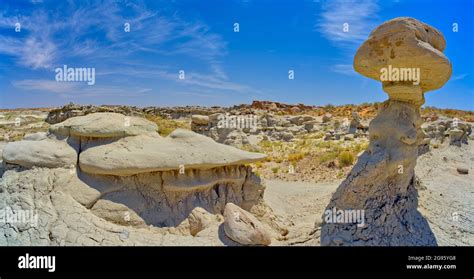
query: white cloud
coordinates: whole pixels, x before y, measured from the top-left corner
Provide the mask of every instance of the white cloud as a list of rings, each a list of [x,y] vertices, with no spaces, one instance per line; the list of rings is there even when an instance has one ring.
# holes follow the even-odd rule
[[[14,57],[19,65],[29,68],[34,69],[50,68],[57,59],[57,45],[51,37],[54,34],[55,24],[49,24],[47,15],[43,12],[38,12],[30,16],[8,17],[4,15],[0,15],[0,26],[14,29],[17,22],[21,24],[21,31],[27,35],[15,32],[13,36],[0,35],[0,53],[6,54]]]
[[[461,74],[453,77],[452,79],[453,81],[460,80],[461,80],[468,76],[470,74],[465,73],[463,74]]]
[[[84,84],[72,82],[58,82],[54,80],[34,79],[28,79],[26,80],[16,80],[12,82],[12,85],[17,88],[30,91],[38,91],[58,93],[59,96],[65,98],[76,97],[80,98],[89,97],[102,97],[106,96],[115,97],[134,97],[148,93],[153,90],[149,88],[138,87],[126,88],[119,86],[89,86]]]
[[[356,74],[355,70],[353,69],[353,65],[351,64],[336,64],[330,67],[330,69],[331,71],[342,74],[350,76],[355,76]]]
[[[211,70],[219,64],[219,60],[226,52],[226,44],[219,35],[211,33],[206,25],[202,23],[188,23],[175,16],[167,16],[161,15],[157,12],[148,10],[142,5],[129,3],[126,8],[113,0],[99,2],[86,8],[74,7],[74,3],[60,15],[41,7],[34,9],[32,15],[10,16],[0,13],[0,27],[14,28],[14,24],[19,21],[22,25],[23,36],[0,34],[0,52],[14,57],[19,65],[34,69],[49,68],[55,63],[65,64],[64,60],[69,57],[78,57],[101,60],[106,58],[115,60],[119,56],[126,60],[127,55],[143,52],[154,52],[163,55],[187,55],[203,61],[208,64]],[[105,34],[106,40],[97,41],[93,39],[98,32]],[[125,21],[131,24],[131,32],[127,33],[123,30]],[[131,16],[127,17],[122,16],[125,8]]]
[[[321,18],[317,24],[316,28],[320,32],[329,40],[339,46],[358,44],[366,39],[371,31],[377,24],[377,16],[378,6],[376,0],[364,0],[360,1],[352,0],[336,0],[323,3]],[[348,25],[348,32],[344,32],[343,26],[346,22]]]
[[[227,53],[227,44],[220,35],[213,33],[205,23],[197,21],[191,22],[185,21],[176,15],[164,15],[157,11],[147,9],[144,4],[126,2],[126,7],[118,1],[106,0],[82,7],[80,2],[76,3],[72,2],[60,14],[41,6],[35,8],[31,14],[19,16],[22,26],[22,36],[0,34],[0,53],[10,55],[18,65],[35,70],[52,70],[65,64],[71,64],[70,59],[80,60],[83,66],[98,68],[97,75],[106,75],[119,74],[131,77],[150,78],[156,77],[172,81],[179,85],[185,85],[217,90],[226,90],[242,93],[256,90],[229,80],[222,63],[222,59]],[[156,55],[166,61],[172,61],[172,57],[179,56],[179,60],[189,59],[194,69],[186,72],[186,77],[184,81],[177,79],[177,73],[173,73],[175,65],[165,65],[160,69],[154,67],[154,61],[136,57],[146,57]],[[16,82],[17,87],[36,89],[51,89],[51,91],[60,93],[64,88],[54,82],[38,81]],[[13,28],[17,18],[0,13],[0,26],[7,25]],[[123,30],[125,21],[131,24],[131,31],[128,33]],[[90,92],[95,89],[79,87],[74,89]],[[125,70],[124,65],[135,63]],[[124,17],[124,8],[128,16]],[[115,67],[121,71],[114,71]]]
[[[318,31],[327,39],[336,46],[343,50],[344,58],[340,60],[337,64],[331,66],[330,70],[337,73],[349,76],[355,75],[352,65],[353,56],[355,51],[360,44],[367,39],[370,33],[379,23],[377,13],[379,8],[376,0],[335,0],[321,3],[317,2],[319,6],[322,5],[322,11],[316,26],[316,31]],[[345,32],[344,27],[348,27],[347,32]]]
[[[12,85],[15,87],[26,90],[40,91],[44,91],[58,93],[67,93],[77,88],[78,84],[69,82],[59,82],[52,80],[26,79],[28,80],[22,80],[12,81]]]

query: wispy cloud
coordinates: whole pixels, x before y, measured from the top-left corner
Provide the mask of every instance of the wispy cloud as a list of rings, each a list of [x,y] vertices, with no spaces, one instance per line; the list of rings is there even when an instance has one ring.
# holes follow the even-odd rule
[[[342,74],[350,76],[355,76],[356,74],[356,73],[353,68],[353,65],[351,64],[336,64],[330,67],[331,71]]]
[[[223,72],[222,74],[217,73],[219,69],[214,70],[217,72],[205,73],[200,73],[193,71],[184,71],[184,79],[179,79],[179,72],[172,72],[169,68],[162,66],[149,66],[151,65],[137,67],[137,64],[130,64],[129,67],[123,67],[117,71],[96,72],[98,76],[118,76],[122,75],[137,78],[149,77],[162,79],[175,82],[179,85],[188,85],[189,87],[213,90],[218,92],[225,91],[231,91],[244,94],[261,94],[260,90],[253,88],[249,86],[230,81]]]
[[[58,93],[66,93],[71,91],[78,87],[78,83],[62,82],[58,82],[54,80],[44,80],[36,79],[38,80],[29,79],[27,80],[20,80],[12,81],[12,85],[17,88],[28,90],[39,91],[44,91]]]
[[[102,58],[116,58],[118,54],[123,57],[135,53],[147,51],[157,52],[164,55],[189,55],[206,61],[212,65],[218,64],[218,59],[224,54],[226,45],[219,35],[211,33],[206,25],[202,23],[188,23],[174,16],[168,17],[146,9],[143,5],[133,4],[125,8],[130,15],[122,17],[125,7],[119,5],[116,1],[102,1],[86,8],[80,7],[71,7],[63,11],[67,14],[60,16],[43,8],[37,8],[30,15],[14,16],[9,17],[4,14],[0,14],[0,27],[13,29],[16,22],[22,23],[22,33],[15,33],[10,36],[0,34],[0,52],[15,57],[20,65],[35,69],[42,68],[49,68],[55,63],[71,56]],[[124,23],[129,23],[131,27],[131,32],[124,32]],[[106,36],[103,40],[99,41],[90,38]]]
[[[82,83],[72,82],[58,82],[53,80],[35,79],[28,79],[26,80],[18,80],[12,81],[12,85],[17,88],[32,91],[56,93],[61,97],[66,98],[77,97],[75,98],[94,97],[104,97],[108,96],[113,97],[125,97],[123,96],[135,97],[138,95],[146,94],[152,91],[152,89],[140,87],[126,88],[118,86],[89,86]]]
[[[459,80],[461,80],[467,77],[469,74],[465,73],[463,74],[457,75],[452,77],[453,82],[454,81]]]
[[[379,7],[376,0],[364,0],[360,1],[354,0],[336,0],[332,1],[327,1],[323,2],[317,1],[317,5],[321,5],[321,13],[318,21],[316,25],[316,31],[320,32],[324,37],[343,52],[343,57],[333,65],[328,70],[348,76],[356,76],[352,66],[352,61],[354,53],[357,48],[363,41],[367,39],[369,34],[378,25],[378,18],[377,14]]]
[[[220,35],[213,33],[205,23],[198,21],[186,21],[174,14],[164,14],[156,10],[149,10],[143,2],[136,2],[105,0],[83,6],[81,2],[70,2],[59,12],[38,4],[28,14],[18,15],[8,14],[6,10],[0,13],[0,27],[13,29],[16,22],[20,22],[22,26],[22,33],[0,33],[0,54],[9,55],[18,66],[34,70],[52,70],[65,64],[71,65],[71,58],[81,62],[84,66],[97,68],[97,76],[119,74],[133,77],[137,76],[175,81],[177,85],[196,86],[211,89],[241,92],[256,91],[249,87],[230,81],[221,60],[227,53],[227,44]],[[186,70],[186,80],[179,80],[172,64],[157,70],[153,65],[156,61],[142,58],[156,55],[160,62],[178,60],[187,57],[192,61],[189,65],[198,63],[200,67]],[[30,80],[15,83],[18,88],[50,88],[52,92],[60,92],[63,88],[55,82],[35,81]],[[124,23],[130,23],[130,32],[124,32]],[[136,70],[126,68],[133,63]],[[104,69],[106,73],[101,73],[100,69]],[[112,69],[119,68],[118,72]]]
[[[24,15],[9,17],[4,14],[0,15],[0,26],[4,28],[9,28],[14,29],[16,23],[20,23],[20,32],[14,32],[12,36],[0,35],[0,53],[6,54],[15,58],[17,63],[22,66],[33,69],[51,68],[58,58],[58,44],[52,38],[57,28],[57,24],[51,23],[48,19],[47,12],[40,10],[30,15],[24,16]]]
[[[321,18],[316,26],[317,30],[323,34],[327,39],[339,46],[350,46],[356,44],[358,44],[366,39],[371,31],[377,24],[377,12],[379,8],[376,0],[364,0],[360,1],[354,0],[336,0],[322,3],[322,12],[320,16]],[[345,23],[348,29],[344,31]]]

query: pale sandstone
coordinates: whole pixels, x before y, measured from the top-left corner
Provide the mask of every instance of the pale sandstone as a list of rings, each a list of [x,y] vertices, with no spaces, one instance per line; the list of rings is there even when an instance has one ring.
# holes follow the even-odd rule
[[[110,144],[89,148],[80,154],[79,163],[82,171],[94,174],[102,174],[123,176],[155,171],[163,171],[185,169],[208,169],[221,166],[238,165],[259,161],[264,159],[267,155],[256,153],[246,152],[230,146],[216,143],[211,139],[187,130],[177,129],[165,138],[160,138],[143,135],[123,138]]]
[[[263,224],[250,213],[244,210],[232,203],[227,203],[225,208],[224,215],[224,226],[225,234],[231,239],[236,242],[240,244],[247,245],[271,245],[271,237],[264,227]]]
[[[143,118],[137,117],[127,116],[117,113],[94,113],[83,116],[73,117],[59,123],[51,126],[49,132],[66,136],[91,137],[96,137],[100,138],[109,137],[121,137],[145,134],[155,134],[158,129],[156,124]]]
[[[358,225],[354,220],[343,220],[343,222],[332,222],[326,219],[321,229],[321,245],[385,245],[389,246],[406,245],[436,245],[436,240],[427,222],[417,209],[418,203],[414,171],[418,154],[418,147],[424,143],[425,134],[421,130],[420,106],[424,103],[423,93],[439,88],[448,80],[451,74],[451,64],[442,52],[446,46],[442,34],[432,27],[411,18],[397,18],[386,22],[374,30],[367,41],[360,47],[354,59],[354,70],[366,76],[380,81],[380,69],[389,66],[405,68],[421,68],[421,79],[419,85],[402,81],[383,82],[383,89],[389,94],[389,100],[383,103],[376,117],[369,125],[370,143],[368,149],[362,154],[348,176],[338,188],[326,210],[364,211],[364,221]]]
[[[54,168],[75,166],[77,162],[77,155],[76,150],[63,141],[55,141],[47,139],[38,141],[27,140],[9,143],[4,147],[2,156],[4,162],[11,164],[19,165],[28,168],[35,166],[40,167]]]

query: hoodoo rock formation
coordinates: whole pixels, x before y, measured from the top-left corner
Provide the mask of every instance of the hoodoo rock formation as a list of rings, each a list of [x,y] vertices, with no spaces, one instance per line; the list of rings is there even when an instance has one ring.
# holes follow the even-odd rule
[[[1,223],[0,245],[197,245],[218,245],[217,229],[219,220],[223,222],[222,218],[215,217],[223,214],[227,203],[232,203],[248,211],[256,210],[264,220],[270,220],[269,209],[262,201],[264,187],[259,179],[246,164],[264,159],[264,154],[247,152],[215,142],[211,139],[193,132],[179,129],[164,138],[156,132],[158,128],[155,124],[144,119],[115,113],[94,113],[83,116],[74,117],[50,127],[49,133],[40,137],[7,144],[4,150],[0,196],[0,208],[11,208],[12,212],[20,209],[35,212],[38,216],[38,223]],[[214,221],[216,233],[214,237],[192,239]],[[270,223],[268,227],[279,227]]]
[[[452,71],[451,64],[444,54],[445,40],[441,33],[433,27],[411,18],[396,18],[382,24],[373,31],[357,52],[354,59],[354,69],[364,76],[381,81],[385,92],[389,95],[389,99],[380,108],[378,114],[369,127],[370,144],[367,150],[359,157],[358,161],[346,179],[340,185],[326,209],[337,214],[337,218],[325,218],[328,214],[323,215],[324,222],[321,232],[321,245],[436,245],[436,240],[426,221],[417,210],[418,204],[414,170],[418,154],[418,147],[423,141],[424,135],[420,128],[422,121],[420,114],[420,107],[424,102],[424,93],[440,88],[449,80]],[[362,223],[356,223],[352,215],[358,210],[363,211],[364,219]],[[398,75],[394,75],[388,79],[380,74],[388,69],[397,69]]]

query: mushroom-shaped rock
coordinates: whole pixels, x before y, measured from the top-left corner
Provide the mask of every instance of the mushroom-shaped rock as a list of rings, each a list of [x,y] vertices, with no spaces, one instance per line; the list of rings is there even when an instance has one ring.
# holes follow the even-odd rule
[[[101,138],[108,137],[119,137],[132,136],[144,134],[155,134],[158,128],[156,124],[143,118],[127,116],[117,113],[93,113],[87,115],[70,118],[60,123],[50,126],[50,132],[52,133],[67,136],[71,135],[81,137],[97,137]]]
[[[450,78],[452,71],[451,63],[443,53],[446,43],[442,34],[436,29],[415,19],[406,17],[400,17],[387,21],[371,32],[369,37],[357,51],[354,61],[354,69],[359,73],[367,77],[383,82],[384,89],[393,100],[408,101],[412,100],[416,103],[422,102],[423,97],[422,93],[442,87]],[[399,88],[399,84],[410,85]],[[413,88],[407,91],[407,87]]]
[[[388,93],[389,99],[381,105],[378,114],[371,122],[369,126],[370,143],[367,151],[362,154],[347,177],[338,188],[326,209],[324,218],[325,222],[321,229],[321,245],[385,245],[389,246],[404,245],[436,245],[436,240],[427,222],[417,210],[418,203],[415,185],[415,168],[420,145],[425,143],[421,125],[420,107],[424,102],[424,92],[440,88],[451,76],[451,64],[442,52],[445,47],[445,41],[441,33],[434,28],[411,18],[397,18],[384,23],[373,31],[368,39],[359,49],[354,59],[354,67],[356,71],[370,78],[382,81],[384,91]],[[328,217],[331,212],[353,213],[359,210],[365,213],[360,223],[343,221],[339,222],[339,213],[336,221]],[[390,75],[388,81],[383,74]]]
[[[224,231],[227,236],[234,241],[241,244],[246,245],[271,245],[271,238],[269,234],[265,229],[261,222],[257,219],[250,213],[244,210],[236,205],[232,203],[227,203],[225,207],[224,214]]]
[[[177,129],[165,138],[155,137],[144,135],[123,138],[110,144],[102,145],[90,148],[80,154],[79,162],[81,170],[88,173],[97,174],[125,176],[148,172],[157,171],[179,170],[184,167],[186,169],[207,169],[224,166],[233,165],[240,165],[260,161],[267,156],[263,154],[248,152],[229,146],[217,143],[211,139],[193,132],[181,129]]]
[[[75,166],[77,161],[77,154],[74,148],[73,148],[63,141],[55,141],[47,139],[46,140],[34,141],[27,140],[15,142],[11,142],[6,145],[3,151],[3,160],[7,163],[19,165],[28,168],[35,166],[40,167],[54,168]]]

